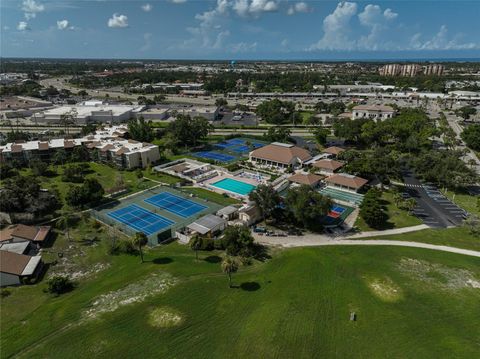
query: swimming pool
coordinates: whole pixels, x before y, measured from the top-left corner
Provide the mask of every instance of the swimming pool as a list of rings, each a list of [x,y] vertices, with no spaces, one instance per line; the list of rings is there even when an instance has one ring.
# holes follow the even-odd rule
[[[239,181],[230,178],[226,178],[211,184],[213,186],[230,192],[242,195],[247,195],[253,190],[257,187],[251,184]]]

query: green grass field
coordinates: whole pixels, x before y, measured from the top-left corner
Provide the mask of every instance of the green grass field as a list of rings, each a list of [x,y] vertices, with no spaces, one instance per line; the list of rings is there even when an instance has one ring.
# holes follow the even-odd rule
[[[300,248],[274,251],[270,260],[242,268],[233,277],[236,288],[228,288],[226,276],[220,272],[218,252],[201,252],[199,262],[189,248],[174,244],[148,250],[145,264],[136,256],[106,256],[106,231],[102,229],[96,232],[101,241],[87,246],[79,241],[90,229],[86,223],[73,233],[75,242],[67,243],[61,234],[51,250],[70,248],[71,259],[76,266],[72,270],[87,271],[98,263],[105,263],[104,269],[81,278],[73,291],[56,298],[44,293],[45,283],[11,289],[12,295],[2,299],[1,357],[56,358],[92,357],[216,358],[473,358],[478,354],[480,291],[471,284],[480,284],[480,262],[478,258],[410,248],[384,247],[344,247]],[[129,304],[114,306],[123,301],[128,302],[134,297],[143,299]],[[358,315],[356,323],[348,320],[352,310]]]
[[[202,188],[194,187],[183,187],[182,190],[192,193],[197,196],[212,202],[227,206],[231,204],[238,204],[239,200],[229,197],[224,196],[221,194],[208,190]]]
[[[480,209],[477,204],[478,197],[470,195],[465,192],[460,192],[448,191],[444,193],[445,195],[463,209],[474,215],[480,216]]]
[[[424,223],[419,219],[412,215],[406,210],[400,209],[396,206],[394,202],[392,193],[388,192],[382,192],[382,199],[388,215],[388,219],[386,224],[383,229],[389,229],[406,227],[418,225]],[[377,230],[368,226],[363,219],[359,216],[355,223],[355,227],[361,231],[370,231]]]

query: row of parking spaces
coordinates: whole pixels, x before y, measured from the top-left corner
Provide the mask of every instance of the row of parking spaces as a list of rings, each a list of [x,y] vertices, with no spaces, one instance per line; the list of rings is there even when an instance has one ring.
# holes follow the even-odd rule
[[[468,213],[450,200],[444,195],[435,187],[428,184],[423,186],[423,188],[429,197],[434,200],[439,207],[443,209],[444,212],[448,213],[451,218],[458,224],[467,217]]]
[[[429,184],[425,185],[415,186],[416,190],[424,192],[427,198],[429,199],[430,207],[435,207],[435,211],[431,209],[427,203],[423,200],[421,194],[417,199],[417,205],[412,212],[427,225],[431,227],[445,227],[451,225],[459,225],[466,218],[467,212],[456,205],[447,198],[435,187]],[[407,199],[411,197],[411,191],[407,191],[401,194],[404,199]],[[413,186],[406,186],[411,188]]]

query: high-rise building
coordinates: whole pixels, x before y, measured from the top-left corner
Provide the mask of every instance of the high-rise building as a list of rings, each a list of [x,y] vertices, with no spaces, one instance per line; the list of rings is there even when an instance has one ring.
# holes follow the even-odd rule
[[[379,70],[379,74],[383,76],[396,76],[400,74],[402,66],[398,64],[389,64],[382,66]]]
[[[445,68],[443,65],[437,64],[431,64],[424,67],[424,72],[423,70],[424,75],[428,75],[439,76],[443,75]]]
[[[406,64],[408,65],[403,65],[401,71],[401,76],[412,77],[416,76],[421,70],[422,69],[420,65],[416,64]]]

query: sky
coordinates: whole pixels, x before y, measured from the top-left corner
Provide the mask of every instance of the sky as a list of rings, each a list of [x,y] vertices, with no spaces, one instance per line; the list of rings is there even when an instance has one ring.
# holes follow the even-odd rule
[[[429,0],[349,1],[237,0],[6,0],[0,0],[1,57],[81,58],[250,60],[259,59],[285,60],[400,59],[461,58],[480,58],[480,0],[463,1]]]

